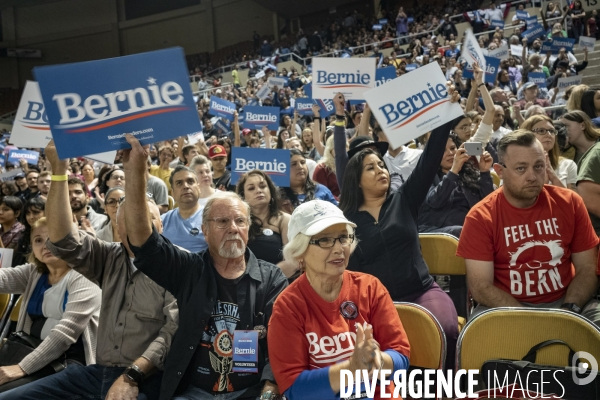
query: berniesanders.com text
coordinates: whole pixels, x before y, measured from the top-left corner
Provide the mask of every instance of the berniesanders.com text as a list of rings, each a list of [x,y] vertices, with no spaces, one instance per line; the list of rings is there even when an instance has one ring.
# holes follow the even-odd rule
[[[137,131],[127,132],[121,134],[115,135],[109,135],[106,137],[110,140],[119,139],[126,137],[124,136],[129,133],[135,136],[142,134],[149,133],[153,132],[153,128],[150,128],[146,129]]]

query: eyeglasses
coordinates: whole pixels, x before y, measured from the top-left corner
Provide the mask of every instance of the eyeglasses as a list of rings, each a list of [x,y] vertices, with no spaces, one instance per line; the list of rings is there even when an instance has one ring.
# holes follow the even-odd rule
[[[540,136],[544,136],[547,134],[554,136],[558,133],[557,132],[555,129],[537,128],[532,130],[535,134]]]
[[[118,176],[113,175],[110,179],[113,180],[118,180],[125,181],[125,176]]]
[[[105,205],[111,207],[115,207],[119,204],[119,200],[117,199],[112,198],[105,201]]]
[[[471,126],[473,125],[469,124],[471,125],[466,125],[461,127],[457,127],[455,128],[456,130],[469,131],[471,130]]]
[[[317,245],[322,248],[332,248],[338,240],[342,246],[347,246],[353,243],[355,236],[353,235],[349,235],[347,236],[343,236],[336,238],[325,237],[323,238],[311,240],[310,239],[309,244]]]
[[[218,218],[206,219],[209,221],[214,221],[218,229],[226,229],[230,227],[232,219],[225,217],[216,217]],[[237,217],[232,220],[238,228],[246,228],[249,223],[249,219],[245,217]]]

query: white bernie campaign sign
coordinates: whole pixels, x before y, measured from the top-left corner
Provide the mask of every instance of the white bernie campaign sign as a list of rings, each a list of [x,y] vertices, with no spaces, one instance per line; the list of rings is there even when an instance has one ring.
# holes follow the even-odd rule
[[[563,78],[559,78],[557,82],[557,87],[559,91],[559,94],[564,93],[568,87],[581,84],[582,80],[582,75],[578,75],[576,76],[567,77]]]
[[[343,94],[346,100],[360,100],[364,99],[364,93],[376,86],[376,69],[375,58],[323,58],[317,57],[313,59],[312,74],[312,99],[332,99],[338,92]]]
[[[489,51],[487,55],[490,57],[497,58],[501,60],[504,60],[509,58],[509,52],[508,45],[503,45],[498,48]]]
[[[578,48],[580,49],[587,48],[589,52],[594,51],[594,50],[596,39],[591,37],[580,36],[579,40],[579,44]]]
[[[397,148],[416,138],[453,119],[463,115],[463,111],[458,103],[451,103],[448,94],[445,77],[438,63],[430,63],[429,65],[419,68],[365,93],[364,96],[371,110],[388,138],[392,147]]]
[[[27,81],[19,105],[11,133],[11,143],[20,148],[45,148],[52,138],[51,130],[49,124],[38,83],[34,81]],[[113,164],[116,156],[116,151],[111,151],[107,152],[89,155],[85,157],[97,161],[109,164]]]
[[[486,62],[481,48],[471,29],[466,29],[464,45],[461,50],[462,57],[466,60],[469,66],[472,67],[473,63],[477,62],[484,72],[486,69]]]

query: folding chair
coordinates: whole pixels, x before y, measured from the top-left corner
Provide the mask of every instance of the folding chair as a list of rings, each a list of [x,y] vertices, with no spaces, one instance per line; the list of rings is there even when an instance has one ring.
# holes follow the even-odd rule
[[[459,319],[459,327],[463,326],[472,309],[472,302],[468,291],[466,277],[466,265],[463,258],[456,256],[456,252],[458,244],[458,239],[450,234],[440,233],[420,233],[419,236],[422,255],[429,268],[430,274],[435,275],[450,276],[450,289],[449,294],[456,308]]]
[[[15,304],[10,313],[10,317],[4,326],[0,335],[0,342],[8,336],[10,330],[11,322],[17,323],[20,310],[21,303],[22,297],[18,297],[20,298],[15,302]]]
[[[490,174],[492,178],[494,186],[495,185],[498,189],[500,186],[501,181],[500,178],[495,171],[491,171]]]
[[[410,345],[410,365],[422,368],[431,369],[442,369],[444,365],[446,357],[446,338],[442,327],[434,315],[429,311],[423,307],[417,304],[404,302],[394,302],[396,309],[408,338]]]
[[[457,341],[456,364],[457,369],[475,369],[480,370],[485,361],[496,359],[504,359],[519,360],[526,355],[532,347],[546,340],[558,339],[564,341],[575,351],[586,351],[600,361],[600,329],[584,317],[566,310],[557,309],[515,308],[503,307],[488,310],[479,314],[467,323],[461,332]],[[564,367],[570,351],[564,346],[549,346],[538,351],[536,363],[544,365]]]
[[[7,321],[10,311],[13,302],[14,296],[13,294],[0,294],[0,330],[2,329]]]

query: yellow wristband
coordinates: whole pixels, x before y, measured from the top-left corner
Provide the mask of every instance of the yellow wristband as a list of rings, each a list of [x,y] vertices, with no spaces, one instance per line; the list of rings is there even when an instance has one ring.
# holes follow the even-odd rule
[[[334,123],[335,126],[341,127],[345,127],[345,121],[337,121],[337,119]]]
[[[68,179],[68,175],[52,175],[51,177],[51,181],[67,181]]]

